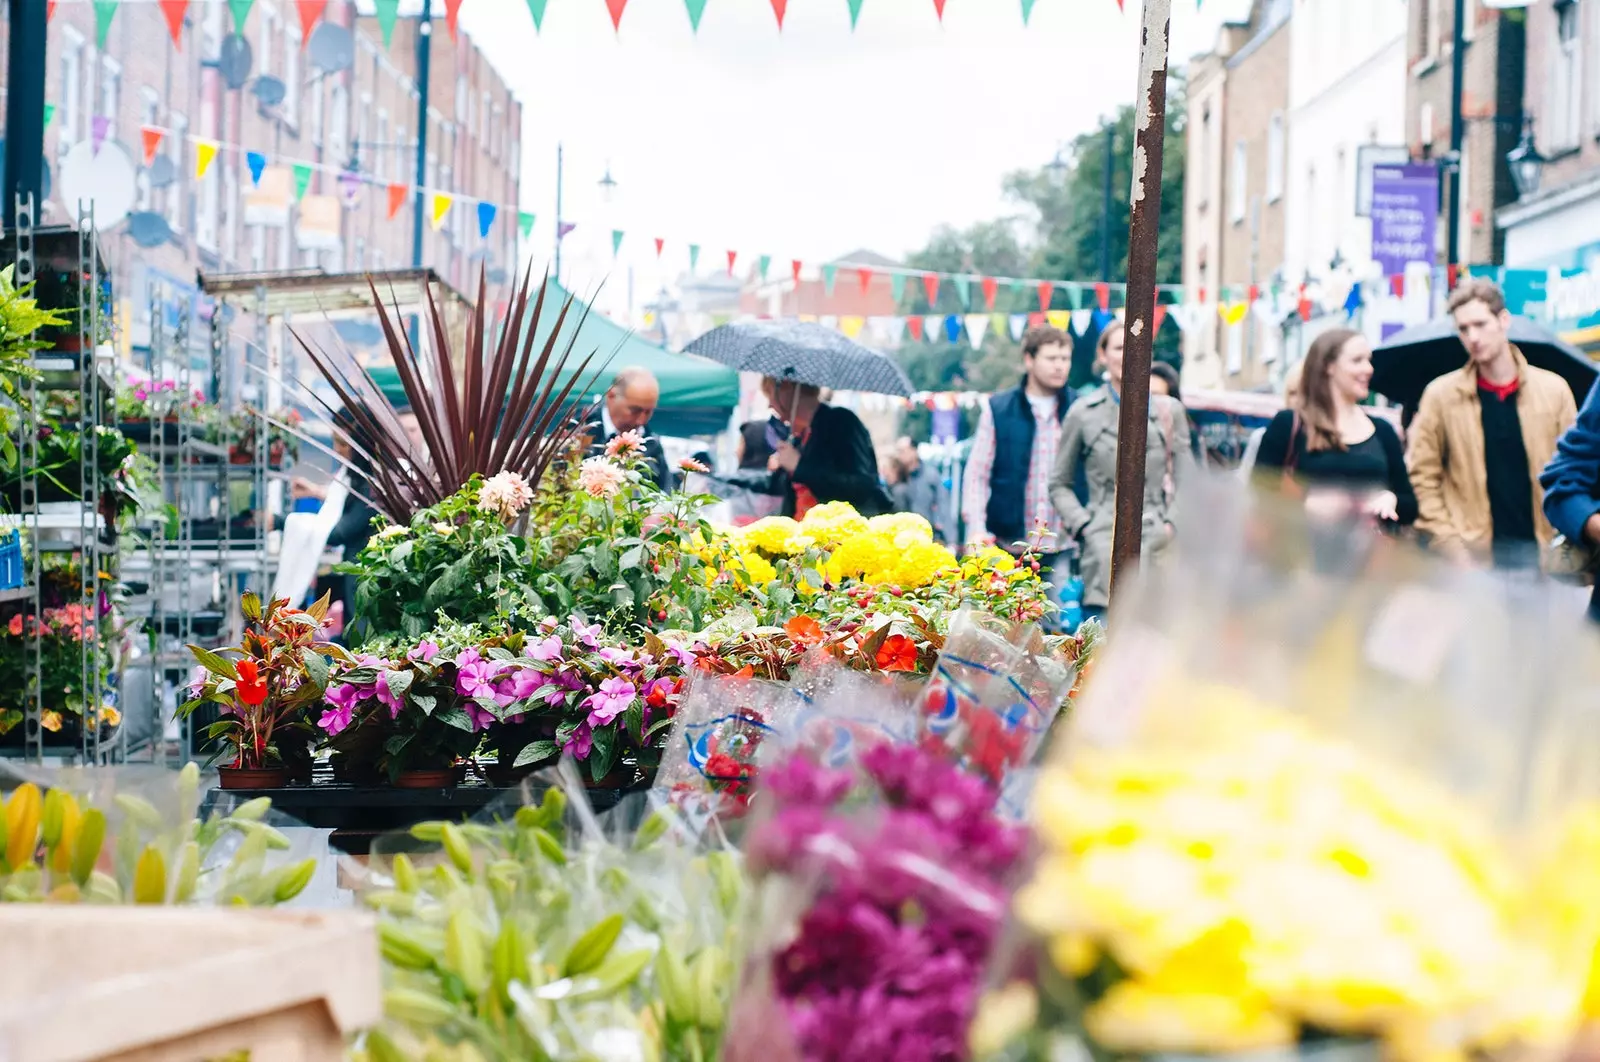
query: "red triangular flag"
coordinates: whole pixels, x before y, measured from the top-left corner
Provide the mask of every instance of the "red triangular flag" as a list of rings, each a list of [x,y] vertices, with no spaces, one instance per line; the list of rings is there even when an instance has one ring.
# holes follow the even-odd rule
[[[1447,285],[1452,291],[1455,287],[1459,278],[1459,265],[1452,264],[1447,266]]]
[[[924,289],[931,309],[936,305],[940,282],[939,274],[925,273],[922,278]]]
[[[1094,285],[1095,292],[1098,306],[1102,312],[1109,312],[1110,288],[1109,284],[1101,282]]]
[[[323,16],[328,0],[297,0],[297,4],[302,34],[302,49],[304,49],[312,34],[313,29]]]
[[[786,11],[787,0],[771,0],[771,4],[776,17],[778,26],[781,32]]]
[[[1028,323],[1029,327],[1041,327],[1047,323],[1047,317],[1045,313],[1041,312],[1032,312],[1028,314]]]
[[[933,2],[938,19],[942,24],[942,18],[946,0],[933,0]],[[1119,4],[1122,2],[1119,0]]]
[[[388,208],[387,217],[392,220],[396,217],[408,194],[408,187],[403,184],[389,184],[388,189]]]
[[[791,261],[792,278],[797,287],[801,280],[802,264],[801,260],[796,259]]]
[[[160,0],[159,5],[166,19],[173,42],[181,48],[181,39],[184,19],[189,0]]]
[[[614,30],[620,32],[620,21],[628,0],[606,0],[606,4],[614,26]]]
[[[1203,305],[1207,299],[1207,290],[1204,286],[1200,286],[1197,290],[1197,301]]]
[[[1117,0],[1117,4],[1119,8],[1119,11],[1124,11],[1124,0]]]
[[[664,247],[664,239],[657,237],[654,241],[658,259],[662,256]]]
[[[981,282],[981,287],[986,303],[986,308],[990,311],[994,310],[998,289],[998,281],[993,277],[982,277]]]
[[[1308,322],[1312,319],[1314,309],[1312,301],[1308,298],[1302,297],[1298,303],[1298,313],[1303,322]]]
[[[914,338],[920,341],[924,336],[924,327],[922,318],[919,316],[909,316],[906,320],[907,329]]]
[[[871,270],[863,267],[858,269],[858,274],[861,292],[865,295],[869,290],[873,274]]]
[[[458,24],[459,10],[464,0],[445,0],[447,26],[453,42],[458,41]]]
[[[54,12],[57,4],[57,0],[47,0],[46,12],[47,18],[47,22],[53,18]]]
[[[1052,282],[1048,281],[1041,281],[1038,285],[1038,294],[1040,310],[1042,312],[1048,311],[1053,296],[1054,286]]]
[[[1392,293],[1398,297],[1403,297],[1405,292],[1405,279],[1403,274],[1396,274],[1390,277],[1390,284]]]
[[[731,277],[733,275],[738,252],[734,250],[727,251],[728,273]]]
[[[1159,333],[1169,310],[1166,305],[1158,302],[1154,307],[1152,335]]]
[[[144,163],[147,167],[152,163],[158,149],[165,135],[161,129],[146,126],[141,129],[144,157]]]
[[[1247,290],[1247,302],[1252,305],[1259,299],[1260,292],[1258,285],[1250,284]]]

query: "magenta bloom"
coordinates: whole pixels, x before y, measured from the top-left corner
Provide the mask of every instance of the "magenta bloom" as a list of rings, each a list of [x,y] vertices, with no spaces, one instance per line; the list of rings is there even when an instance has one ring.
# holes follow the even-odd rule
[[[472,723],[474,731],[483,731],[498,721],[497,717],[491,712],[472,701],[464,701],[462,706]]]
[[[587,721],[592,725],[605,725],[610,723],[630,706],[637,695],[637,688],[625,679],[614,677],[603,681],[597,691],[589,696],[584,702],[591,710]]]
[[[592,729],[589,722],[585,721],[574,731],[569,739],[563,746],[563,752],[568,753],[578,759],[586,759],[592,750]]]
[[[598,655],[607,662],[615,666],[631,665],[635,663],[635,657],[633,651],[610,647],[604,647],[599,650]]]
[[[525,652],[528,657],[534,660],[544,662],[550,662],[560,659],[564,648],[562,641],[558,636],[552,635],[546,638],[533,640],[527,646]]]
[[[580,644],[591,649],[599,650],[600,646],[599,637],[603,630],[601,624],[586,625],[576,616],[572,616],[569,622],[575,636]]]
[[[458,695],[468,698],[495,698],[497,694],[495,680],[504,668],[503,662],[483,659],[476,649],[469,648],[456,657],[457,672],[456,689]]]
[[[426,640],[419,643],[406,654],[408,659],[414,661],[420,660],[425,663],[430,662],[440,652],[440,647],[435,643]]]

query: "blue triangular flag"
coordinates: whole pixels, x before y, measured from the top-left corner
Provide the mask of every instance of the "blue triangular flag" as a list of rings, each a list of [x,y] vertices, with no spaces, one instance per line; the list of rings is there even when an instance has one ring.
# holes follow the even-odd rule
[[[1015,313],[1008,316],[1009,331],[1013,341],[1020,342],[1024,335],[1027,327],[1028,316],[1024,313]]]
[[[951,314],[945,317],[944,328],[949,343],[955,343],[961,338],[963,323],[960,316]]]
[[[1348,316],[1353,316],[1358,309],[1363,305],[1360,283],[1353,283],[1344,304],[1344,309]]]
[[[246,158],[247,165],[251,174],[253,186],[259,186],[267,161],[266,157],[262,154],[253,151],[247,153]]]
[[[485,202],[479,202],[477,209],[478,219],[481,236],[486,238],[497,214],[498,208],[493,204]]]

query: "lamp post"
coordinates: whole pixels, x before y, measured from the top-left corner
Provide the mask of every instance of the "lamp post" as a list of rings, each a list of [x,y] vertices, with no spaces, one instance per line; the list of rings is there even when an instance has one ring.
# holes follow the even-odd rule
[[[1520,198],[1525,198],[1538,193],[1542,175],[1542,170],[1547,160],[1540,154],[1535,144],[1532,118],[1524,118],[1521,141],[1507,154],[1506,159]]]
[[[418,129],[416,165],[416,187],[413,222],[413,268],[421,268],[423,260],[424,216],[426,196],[423,191],[427,178],[426,160],[428,139],[428,113],[430,104],[431,64],[432,0],[423,0],[421,18],[418,28],[417,47]]]
[[[1105,135],[1103,185],[1103,206],[1100,235],[1100,281],[1110,282],[1111,261],[1110,238],[1113,184],[1115,140],[1115,122],[1108,122],[1105,127]]]

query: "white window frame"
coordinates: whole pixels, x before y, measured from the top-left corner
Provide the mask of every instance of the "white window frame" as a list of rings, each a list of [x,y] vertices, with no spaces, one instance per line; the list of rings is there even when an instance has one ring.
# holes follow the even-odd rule
[[[1578,0],[1555,0],[1552,6],[1553,15],[1547,78],[1547,98],[1540,130],[1550,153],[1560,153],[1578,147],[1582,133],[1583,25],[1584,5]],[[1573,22],[1571,36],[1563,40],[1563,12],[1570,12]]]
[[[276,76],[276,65],[274,61],[279,37],[279,19],[276,7],[269,3],[257,3],[262,16],[258,25],[258,40],[254,58],[255,72],[258,76]]]
[[[481,95],[480,124],[479,140],[483,151],[487,153],[489,144],[493,110],[492,94],[485,90]]]
[[[300,60],[302,37],[300,29],[285,20],[284,31],[284,49],[283,80],[285,87],[285,95],[281,110],[282,120],[293,129],[298,129],[301,86],[300,81]]]
[[[1229,197],[1229,220],[1237,225],[1245,220],[1248,206],[1248,144],[1245,139],[1235,140],[1230,162]]]
[[[181,112],[169,112],[168,121],[169,132],[166,141],[168,153],[174,164],[174,179],[167,189],[168,202],[167,217],[169,228],[176,234],[182,234],[187,226],[187,192],[190,181],[190,173],[188,165],[188,135],[189,123],[186,115]]]
[[[266,228],[263,224],[250,225],[251,259],[251,270],[259,272],[266,268]]]
[[[1230,375],[1236,375],[1242,372],[1244,367],[1244,341],[1245,323],[1230,324],[1224,321],[1220,323],[1226,334],[1225,338],[1226,350],[1226,372]]]
[[[221,231],[221,255],[227,263],[235,263],[239,252],[239,225],[242,209],[240,168],[236,165],[225,165],[222,169],[222,217],[220,221]]]
[[[1426,38],[1424,42],[1423,56],[1425,60],[1437,60],[1442,52],[1442,38],[1446,23],[1445,0],[1425,0],[1425,28]]]
[[[95,114],[108,119],[107,140],[117,140],[118,132],[123,68],[122,63],[103,53],[100,57],[100,80],[96,97],[96,107]]]
[[[389,175],[389,154],[392,149],[389,114],[386,108],[379,108],[377,112],[375,139],[372,155],[377,176],[381,179],[387,179]]]
[[[327,123],[327,147],[334,160],[341,162],[349,157],[349,91],[345,85],[336,82],[330,91],[329,112]]]
[[[216,253],[219,247],[218,241],[220,212],[219,170],[226,168],[225,164],[210,166],[205,176],[199,180],[199,186],[196,191],[195,236],[196,245],[209,252]]]
[[[1283,197],[1285,185],[1286,155],[1286,135],[1285,116],[1283,112],[1277,111],[1270,116],[1267,133],[1267,163],[1266,192],[1267,202],[1274,203]]]
[[[140,126],[159,126],[161,96],[155,89],[148,86],[142,86],[139,91],[140,99]],[[141,153],[140,160],[141,165],[137,173],[137,189],[136,208],[141,211],[153,210],[154,190],[151,186],[149,168],[143,164],[143,157]]]
[[[61,101],[58,117],[58,149],[63,155],[80,139],[84,114],[84,64],[86,39],[71,26],[62,26],[63,43],[59,66]]]
[[[226,22],[227,12],[224,4],[217,3],[205,4],[202,19],[202,56],[206,59],[216,59],[219,55],[222,41],[227,34]]]

